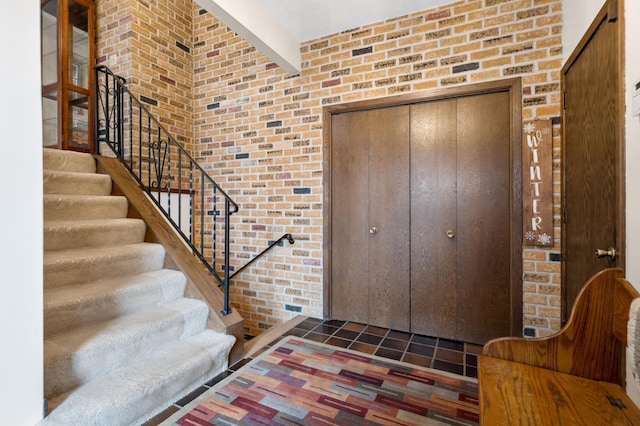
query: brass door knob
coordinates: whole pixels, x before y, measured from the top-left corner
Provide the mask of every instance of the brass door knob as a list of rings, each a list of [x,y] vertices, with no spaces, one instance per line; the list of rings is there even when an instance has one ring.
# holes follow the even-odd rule
[[[611,261],[615,260],[617,256],[617,252],[615,248],[611,247],[610,246],[607,250],[601,249],[597,249],[595,253],[597,258],[601,258],[608,257]]]
[[[446,234],[449,239],[453,239],[455,237],[455,233],[454,230],[447,230]]]
[[[371,235],[377,234],[378,230],[376,227],[371,227],[369,231]]]

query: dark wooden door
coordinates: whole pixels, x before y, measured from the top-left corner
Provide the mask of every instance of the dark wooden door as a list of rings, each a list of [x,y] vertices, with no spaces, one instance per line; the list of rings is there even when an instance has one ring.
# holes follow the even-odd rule
[[[331,303],[333,317],[402,330],[409,330],[409,254],[410,250],[409,221],[409,133],[409,107],[402,106],[333,115],[332,121],[332,182],[336,185],[332,188],[331,273],[332,286]]]
[[[601,11],[585,37],[562,70],[562,84],[564,95],[563,122],[563,224],[562,228],[563,262],[562,276],[563,288],[563,320],[567,319],[576,296],[588,278],[602,269],[615,266],[624,268],[624,259],[621,255],[625,251],[624,232],[624,191],[623,154],[624,146],[622,138],[624,97],[621,89],[622,75],[620,49],[620,24],[616,16],[622,16],[615,1],[610,1]],[[596,258],[596,249],[610,250],[616,249],[616,256]]]
[[[412,237],[411,268],[412,332],[443,336],[469,342],[485,343],[490,338],[509,335],[511,331],[511,243],[514,239],[510,218],[512,201],[510,97],[506,91],[413,105],[411,113],[411,158],[412,192],[411,221]]]
[[[511,335],[511,258],[511,244],[517,241],[511,223],[511,209],[515,204],[511,184],[514,178],[511,167],[510,105],[508,92],[500,92],[461,98],[457,100],[458,121],[457,176],[457,262],[456,266],[459,292],[458,340],[484,344],[489,338]]]
[[[412,240],[411,257],[412,291],[411,307],[412,315],[412,331],[425,335],[455,337],[457,333],[457,319],[460,311],[456,264],[458,239],[446,235],[448,231],[456,232],[457,226],[457,100],[445,100],[419,104],[412,107],[411,168],[411,193],[412,211],[411,230]]]

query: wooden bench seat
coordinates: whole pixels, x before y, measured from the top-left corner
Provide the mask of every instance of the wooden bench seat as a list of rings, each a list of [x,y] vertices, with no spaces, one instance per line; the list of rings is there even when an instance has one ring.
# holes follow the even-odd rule
[[[511,337],[495,339],[487,343],[478,359],[478,371],[481,425],[496,425],[640,425],[640,410],[625,394],[625,354],[627,342],[627,325],[631,302],[640,295],[623,277],[621,269],[607,269],[597,274],[587,282],[576,299],[570,318],[561,331],[549,337],[532,339]]]

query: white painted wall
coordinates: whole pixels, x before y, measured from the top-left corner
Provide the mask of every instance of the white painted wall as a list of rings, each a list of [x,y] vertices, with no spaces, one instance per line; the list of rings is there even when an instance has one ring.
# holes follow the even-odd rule
[[[0,91],[2,98],[0,105],[0,127],[2,131],[2,150],[0,156],[1,205],[0,210],[0,337],[2,341],[0,356],[0,423],[8,425],[33,425],[42,418],[43,406],[42,259],[43,255],[42,230],[42,148],[40,86],[40,23],[39,1],[14,1],[4,3],[0,19],[0,38],[3,42],[0,72]]]
[[[563,0],[563,56],[565,61],[571,54],[604,4],[606,0]],[[629,0],[633,2],[637,0]]]
[[[625,0],[625,47],[626,119],[626,233],[627,240],[626,253],[626,278],[640,290],[640,168],[637,163],[640,158],[640,116],[632,117],[631,99],[632,89],[636,81],[640,80],[640,58],[638,42],[640,42],[640,2],[636,0]],[[640,378],[633,375],[635,359],[633,354],[628,352],[627,361],[627,392],[636,404],[640,406]]]
[[[626,253],[627,257],[626,268],[626,277],[640,290],[640,168],[638,162],[640,158],[640,117],[631,117],[631,94],[634,83],[640,79],[640,2],[636,0],[625,0],[625,7],[626,30],[625,39],[625,59],[626,103],[627,107],[626,116],[626,228],[627,244]]]

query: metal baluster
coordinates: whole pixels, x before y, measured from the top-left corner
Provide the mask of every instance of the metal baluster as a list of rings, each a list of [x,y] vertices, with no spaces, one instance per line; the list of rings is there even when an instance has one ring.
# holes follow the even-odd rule
[[[193,222],[194,197],[193,176],[193,163],[190,162],[189,167],[189,226],[189,236],[190,236],[189,240],[193,246],[194,237]]]
[[[109,106],[109,82],[110,80],[108,74],[105,78],[105,104],[104,108],[105,116],[105,131],[107,144],[111,146],[110,126],[111,128],[110,122],[111,118],[109,112],[110,111]]]
[[[213,185],[212,193],[213,195],[213,218],[212,241],[212,248],[213,252],[212,259],[212,264],[215,270],[217,266],[217,258],[216,254],[217,244],[217,227],[218,223],[217,218],[218,218],[217,197],[217,189],[215,185]]]
[[[225,200],[225,223],[224,262],[225,262],[224,269],[224,307],[221,313],[224,315],[231,313],[229,305],[229,271],[230,267],[229,262],[230,257],[229,253],[230,247],[229,236],[230,232],[229,228],[230,216],[230,201],[228,197]]]
[[[167,148],[166,146],[167,154],[167,213],[169,218],[171,218],[171,148],[168,143],[168,139],[167,140]],[[167,137],[168,138],[168,134]]]
[[[178,225],[180,230],[184,235],[184,231],[182,228],[182,151],[178,149]]]
[[[201,191],[201,197],[200,226],[200,251],[204,257],[204,201],[205,196],[204,189],[205,191],[204,185],[204,181],[201,175],[200,179]]]
[[[130,164],[130,168],[132,171],[134,166],[133,141],[133,104],[131,95],[128,96],[129,102],[129,142]]]

